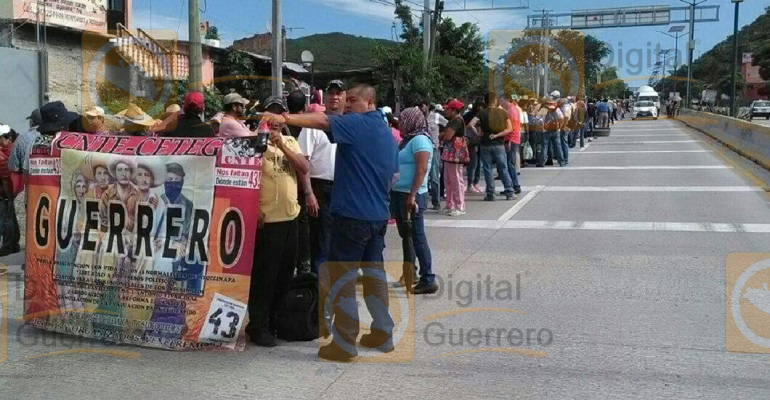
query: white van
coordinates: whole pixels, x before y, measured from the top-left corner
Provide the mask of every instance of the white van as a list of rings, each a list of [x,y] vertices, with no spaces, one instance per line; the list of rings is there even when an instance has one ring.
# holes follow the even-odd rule
[[[661,114],[660,113],[660,107],[661,107],[659,94],[651,87],[647,86],[643,86],[638,93],[636,100],[636,102],[649,101],[653,102],[657,110],[657,115]]]

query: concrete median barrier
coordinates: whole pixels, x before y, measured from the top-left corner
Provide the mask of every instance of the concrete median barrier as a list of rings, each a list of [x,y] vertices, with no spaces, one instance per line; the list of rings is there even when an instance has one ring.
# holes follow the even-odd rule
[[[716,114],[686,109],[682,109],[678,120],[712,137],[743,156],[770,170],[770,127],[765,127],[751,122]]]

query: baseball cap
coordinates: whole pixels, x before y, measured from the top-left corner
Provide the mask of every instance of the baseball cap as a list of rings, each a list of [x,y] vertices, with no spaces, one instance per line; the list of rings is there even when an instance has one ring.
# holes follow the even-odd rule
[[[460,101],[456,99],[453,99],[447,103],[447,104],[443,107],[447,109],[462,110],[464,106],[464,104]]]
[[[557,99],[562,96],[558,90],[555,90],[550,93],[550,97],[553,99]]]
[[[331,89],[332,88],[336,88],[340,90],[345,91],[346,87],[344,83],[340,80],[338,79],[337,79],[330,81],[326,88],[327,91]]]
[[[226,105],[234,103],[239,103],[245,105],[249,103],[249,101],[241,96],[240,94],[236,93],[230,93],[225,96],[223,101],[224,105]]]
[[[279,105],[285,110],[283,111],[288,111],[288,107],[286,101],[280,96],[271,96],[266,100],[264,105],[266,110],[267,109],[269,108],[273,105]]]
[[[205,108],[204,104],[205,104],[204,96],[201,92],[195,91],[190,91],[185,95],[183,103],[184,109],[199,111],[203,110]]]
[[[94,106],[90,108],[83,114],[86,116],[95,117],[104,116],[104,109],[98,106]]]
[[[440,104],[436,104],[434,107],[436,111],[442,112],[444,111],[444,107]]]
[[[26,119],[32,121],[35,125],[39,125],[42,121],[42,116],[40,110],[41,109],[35,109]]]

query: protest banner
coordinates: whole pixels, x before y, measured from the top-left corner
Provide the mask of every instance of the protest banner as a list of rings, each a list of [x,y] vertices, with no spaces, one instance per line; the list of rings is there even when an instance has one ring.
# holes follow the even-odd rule
[[[132,137],[60,133],[42,151],[37,146],[31,155],[27,208],[27,258],[25,276],[25,320],[30,324],[48,330],[117,342],[172,349],[217,347],[242,350],[257,222],[261,173],[261,159],[250,145],[250,139]]]

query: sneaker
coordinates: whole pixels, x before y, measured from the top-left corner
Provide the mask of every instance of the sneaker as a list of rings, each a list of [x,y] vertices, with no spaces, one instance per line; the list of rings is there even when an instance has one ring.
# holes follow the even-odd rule
[[[489,195],[485,196],[483,200],[486,201],[494,201],[496,200],[494,196],[492,195]]]
[[[420,282],[415,286],[414,291],[415,294],[432,294],[437,292],[439,288],[437,284],[436,283],[432,283]]]
[[[437,212],[441,210],[441,208],[440,204],[437,204],[433,205],[430,209],[430,210],[434,211],[438,211]]]
[[[464,214],[465,213],[462,213],[458,210],[454,210],[447,214],[451,217],[457,217]]]
[[[482,193],[483,191],[477,184],[473,184],[475,185],[472,185],[472,191],[475,193]]]
[[[466,212],[463,210],[456,210],[456,212],[459,216],[466,215]]]
[[[394,350],[394,344],[391,335],[379,330],[373,329],[370,333],[362,335],[360,342],[360,346],[367,348],[372,348],[376,349],[381,352],[386,353],[390,352]]]
[[[508,192],[504,195],[506,196],[506,200],[510,201],[511,200],[515,199],[515,195],[511,192]]]
[[[583,150],[585,149],[585,146],[580,146],[580,149]]]
[[[278,345],[278,343],[276,339],[266,328],[257,332],[252,335],[249,335],[251,341],[255,344],[262,347],[274,347]]]
[[[329,344],[324,346],[319,349],[318,354],[319,358],[329,361],[338,362],[350,362],[354,360],[357,356],[357,352],[354,348],[354,353],[352,354],[338,346],[336,342],[333,341]]]
[[[514,188],[514,194],[518,195],[518,194],[522,193],[522,190],[519,186],[518,188]]]

